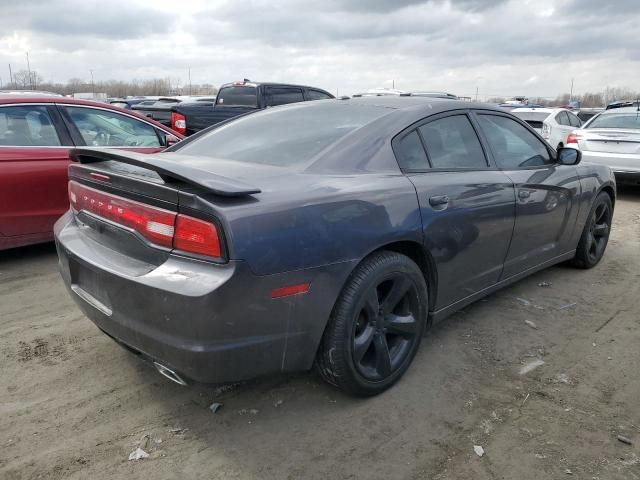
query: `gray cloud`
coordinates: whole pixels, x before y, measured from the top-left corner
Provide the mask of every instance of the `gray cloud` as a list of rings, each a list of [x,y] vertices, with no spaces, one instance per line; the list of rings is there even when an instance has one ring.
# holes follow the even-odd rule
[[[345,93],[389,84],[393,80],[403,88],[436,88],[467,94],[475,92],[476,85],[484,95],[525,93],[552,97],[575,76],[577,88],[595,90],[608,85],[633,86],[640,72],[635,27],[640,18],[636,0],[619,0],[612,5],[602,0],[540,0],[525,2],[518,0],[325,0],[319,3],[300,0],[263,0],[225,1],[185,0],[178,4],[162,0],[156,5],[138,0],[91,3],[68,0],[26,1],[2,8],[5,27],[0,34],[0,63],[23,61],[25,49],[29,49],[32,61],[46,78],[64,80],[73,76],[85,77],[90,67],[102,78],[130,78],[171,77],[182,83],[189,66],[195,82],[221,83],[238,78],[302,82]]]

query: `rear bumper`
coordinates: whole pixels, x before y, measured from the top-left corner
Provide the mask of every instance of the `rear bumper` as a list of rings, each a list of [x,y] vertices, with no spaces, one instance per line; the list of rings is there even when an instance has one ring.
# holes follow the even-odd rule
[[[85,315],[107,334],[128,347],[194,381],[209,383],[237,381],[277,372],[310,369],[323,331],[340,288],[351,269],[350,262],[329,266],[265,276],[255,275],[245,263],[238,261],[217,265],[171,255],[160,266],[137,263],[85,236],[70,214],[66,214],[55,225],[55,237],[62,277],[71,295]],[[306,282],[311,282],[311,290],[306,294],[276,299],[271,298],[272,289]]]
[[[585,162],[599,164],[608,166],[613,170],[616,175],[640,175],[640,154],[620,154],[604,152],[600,152],[582,151],[582,161]]]

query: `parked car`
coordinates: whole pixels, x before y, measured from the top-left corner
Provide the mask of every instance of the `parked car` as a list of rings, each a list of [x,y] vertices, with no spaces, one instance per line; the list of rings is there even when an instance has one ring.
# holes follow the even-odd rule
[[[573,113],[567,109],[559,108],[516,108],[509,112],[528,123],[533,128],[549,143],[556,148],[562,148],[565,144],[567,137],[574,129],[578,128],[582,125],[582,121]]]
[[[171,106],[171,128],[186,135],[191,135],[206,128],[237,116],[256,111],[269,107],[292,103],[315,100],[330,99],[335,97],[328,92],[318,88],[299,85],[276,83],[253,82],[246,79],[222,85],[214,102],[196,102],[183,103]]]
[[[606,109],[602,108],[581,108],[578,110],[573,111],[583,123],[584,123],[590,119],[594,116],[600,113]]]
[[[640,185],[640,106],[633,107],[623,107],[607,110],[593,117],[579,129],[572,132],[567,141],[567,146],[579,149],[582,153],[585,162],[609,166],[614,172],[618,181],[636,185]]]
[[[136,111],[165,125],[172,128],[172,107],[184,103],[196,103],[200,105],[205,105],[212,106],[215,101],[215,95],[213,96],[187,96],[161,97],[153,101],[144,101],[132,106],[132,110]],[[182,133],[179,129],[175,131]]]
[[[266,374],[316,368],[324,379],[350,393],[366,396],[380,393],[398,380],[410,366],[426,327],[472,302],[534,272],[566,260],[586,269],[598,264],[607,245],[615,200],[615,183],[609,167],[580,164],[580,153],[573,149],[553,150],[524,122],[506,112],[480,104],[434,98],[387,96],[303,103],[279,107],[240,117],[156,155],[84,148],[75,150],[69,172],[71,209],[55,226],[62,278],[79,307],[100,329],[130,350],[154,362],[158,371],[177,383],[238,381]]]
[[[144,97],[140,97],[138,98],[112,98],[108,99],[108,103],[115,106],[129,110],[131,110],[133,106],[140,104],[143,102],[149,101],[149,105],[155,102],[151,101]]]
[[[179,134],[157,123],[133,113],[107,104],[57,97],[11,95],[6,97],[0,96],[0,202],[0,250],[53,240],[53,224],[69,207],[67,191],[67,172],[69,161],[69,150],[76,146],[115,147],[145,153],[157,152],[183,137]]]

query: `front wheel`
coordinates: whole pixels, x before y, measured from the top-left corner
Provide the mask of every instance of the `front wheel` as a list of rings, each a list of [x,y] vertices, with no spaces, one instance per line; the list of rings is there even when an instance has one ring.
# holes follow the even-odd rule
[[[405,372],[411,363],[418,349],[427,320],[428,296],[427,286],[420,268],[409,257],[393,252],[378,252],[364,260],[349,278],[335,306],[316,357],[316,367],[322,378],[340,389],[359,396],[371,396],[382,392],[395,383]]]
[[[606,192],[601,192],[596,198],[590,212],[581,237],[579,241],[575,256],[573,260],[573,265],[582,268],[592,268],[601,260],[607,245],[610,234],[613,210],[610,196]]]

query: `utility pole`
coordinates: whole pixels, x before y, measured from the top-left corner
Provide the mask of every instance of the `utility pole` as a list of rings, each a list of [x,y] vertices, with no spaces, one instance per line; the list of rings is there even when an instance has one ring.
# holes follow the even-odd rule
[[[188,68],[188,77],[189,91],[189,95],[192,95],[192,87],[191,80],[190,65]]]
[[[30,89],[33,90],[33,81],[31,72],[30,67],[29,57],[29,53],[27,50],[26,55],[29,79]]]
[[[570,98],[570,103],[572,102],[573,98],[574,79],[575,78],[572,78],[571,81]]]
[[[14,79],[13,78],[11,65],[9,62],[8,66],[9,66],[10,79],[10,83],[14,83]],[[14,89],[16,86],[14,85]]]
[[[95,86],[93,73],[93,69],[89,69],[91,77],[92,93],[95,100]]]
[[[478,86],[476,86],[475,101],[476,103],[478,100],[478,95],[479,91]]]

